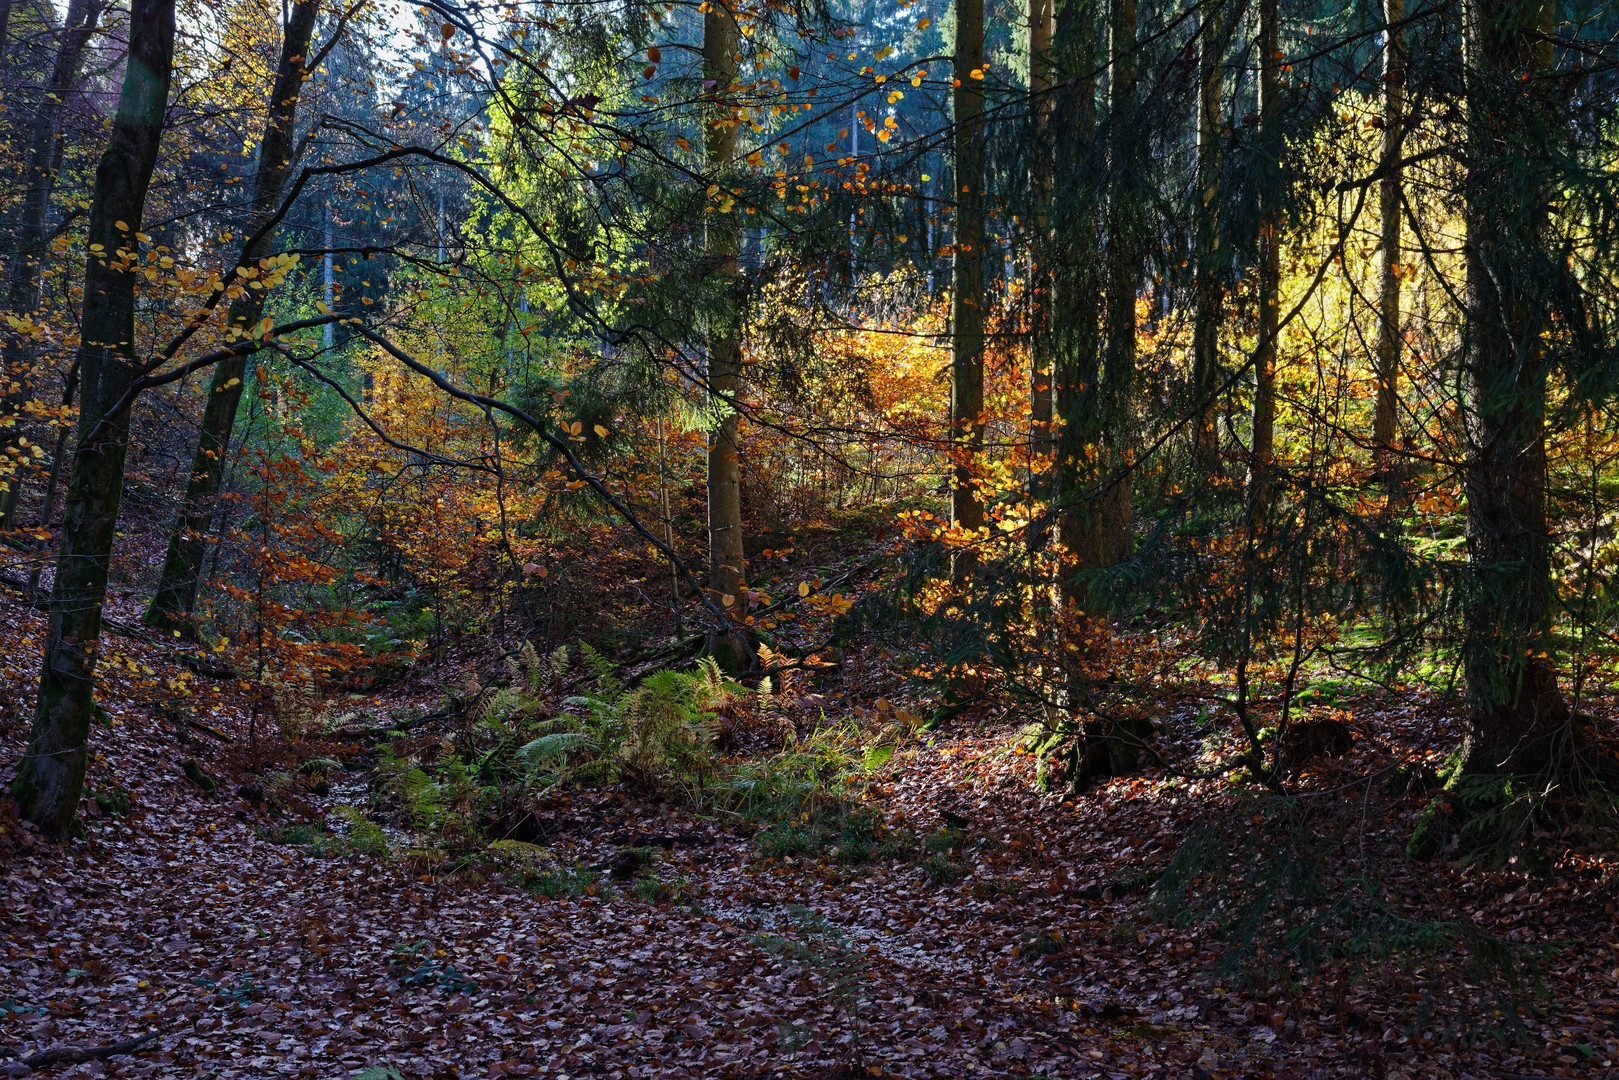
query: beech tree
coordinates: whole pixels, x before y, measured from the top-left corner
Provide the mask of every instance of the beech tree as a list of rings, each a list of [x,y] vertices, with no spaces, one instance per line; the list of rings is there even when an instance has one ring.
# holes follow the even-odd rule
[[[67,135],[59,129],[64,109],[76,89],[86,49],[106,6],[97,0],[71,0],[61,28],[54,59],[30,124],[25,161],[25,187],[15,231],[16,245],[8,266],[5,308],[17,316],[35,313],[39,306],[39,274],[51,237],[48,221],[50,202]],[[35,351],[27,335],[10,335],[0,349],[0,453],[14,453],[24,436],[27,418],[24,406],[31,396],[27,380],[34,363]],[[12,474],[0,499],[0,531],[11,529],[21,489],[21,475]],[[4,21],[0,19],[0,55],[4,50]],[[55,459],[60,458],[61,446],[59,442]]]
[[[247,354],[237,354],[215,366],[207,389],[199,434],[179,515],[172,533],[158,585],[146,613],[147,623],[166,629],[183,628],[194,607],[209,533],[247,375]],[[272,235],[261,228],[275,213],[286,185],[294,150],[294,127],[303,86],[314,63],[309,52],[320,0],[300,0],[292,5],[282,32],[282,44],[259,150],[249,222],[256,239],[243,251],[241,265],[256,274],[256,263],[272,250]],[[239,335],[248,335],[260,320],[268,289],[245,289],[232,301],[225,323]]]
[[[98,165],[89,223],[89,254],[85,263],[82,341],[76,360],[83,386],[78,434],[66,497],[64,526],[51,600],[51,627],[45,648],[33,730],[12,789],[24,817],[51,834],[66,833],[74,821],[85,774],[102,615],[123,487],[133,389],[144,365],[135,349],[135,272],[143,241],[141,226],[148,190],[162,138],[172,72],[175,31],[175,0],[132,0],[124,80],[108,143]]]

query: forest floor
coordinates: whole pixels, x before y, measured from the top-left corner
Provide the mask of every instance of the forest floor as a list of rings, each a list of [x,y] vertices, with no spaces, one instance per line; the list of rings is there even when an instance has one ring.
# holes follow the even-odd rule
[[[968,715],[916,740],[868,780],[860,796],[897,830],[937,831],[943,813],[962,835],[958,880],[941,881],[912,859],[849,865],[827,857],[769,859],[738,822],[607,791],[550,800],[548,848],[559,860],[601,865],[627,846],[649,847],[678,901],[641,902],[625,888],[548,899],[492,880],[441,877],[404,862],[271,842],[290,816],[326,814],[336,791],[275,813],[232,794],[243,778],[247,717],[225,689],[200,716],[234,742],[176,733],[137,700],[181,671],[165,642],[138,636],[109,639],[106,723],[95,731],[87,835],[63,847],[46,843],[8,813],[0,832],[0,1075],[28,1075],[18,1057],[61,1045],[98,1046],[155,1030],[156,1045],[134,1056],[45,1068],[39,1075],[230,1078],[341,1077],[387,1068],[404,1077],[1340,1077],[1458,1078],[1619,1075],[1619,894],[1578,851],[1562,851],[1543,874],[1399,862],[1399,891],[1439,918],[1467,920],[1507,941],[1556,943],[1521,1042],[1460,1047],[1408,1023],[1419,986],[1402,1002],[1385,979],[1325,981],[1276,995],[1206,975],[1219,946],[1206,932],[1146,916],[1138,884],[1198,822],[1247,808],[1242,793],[1223,781],[1119,780],[1069,798],[1041,795],[1007,724]],[[1361,846],[1397,853],[1421,799],[1373,798],[1370,776],[1398,745],[1439,759],[1457,734],[1437,708],[1352,706],[1358,744],[1305,783],[1364,817]],[[43,616],[11,602],[0,606],[0,760],[14,762],[23,746]],[[1426,959],[1424,972],[1455,995],[1468,977],[1454,956]],[[176,766],[193,755],[221,779],[218,797],[205,797]],[[328,742],[274,751],[284,756],[354,754]],[[115,597],[111,614],[133,624],[136,612]]]

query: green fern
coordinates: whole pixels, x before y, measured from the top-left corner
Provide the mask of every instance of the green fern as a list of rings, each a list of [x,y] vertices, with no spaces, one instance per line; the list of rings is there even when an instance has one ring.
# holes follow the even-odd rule
[[[597,750],[600,744],[590,734],[579,731],[558,731],[538,737],[518,749],[515,755],[526,764],[530,770],[537,770],[549,764],[563,762],[572,753],[582,750]]]
[[[420,824],[430,826],[441,818],[445,809],[444,795],[438,783],[421,768],[416,766],[400,776],[399,784],[400,792],[412,817]]]
[[[581,655],[592,674],[601,694],[611,697],[617,697],[624,690],[624,683],[619,677],[614,663],[588,644],[582,644]]]

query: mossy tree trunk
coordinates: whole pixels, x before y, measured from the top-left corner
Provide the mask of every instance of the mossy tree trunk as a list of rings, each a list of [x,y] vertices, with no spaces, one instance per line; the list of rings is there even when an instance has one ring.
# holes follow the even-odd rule
[[[93,253],[86,264],[81,339],[78,357],[82,388],[78,435],[65,504],[63,536],[55,576],[33,731],[13,787],[22,815],[50,835],[61,835],[72,827],[85,776],[102,613],[124,479],[133,385],[140,371],[134,350],[136,269],[140,260],[138,233],[160,143],[171,78],[175,30],[175,0],[132,0],[126,70],[109,142],[98,166],[86,241]]]

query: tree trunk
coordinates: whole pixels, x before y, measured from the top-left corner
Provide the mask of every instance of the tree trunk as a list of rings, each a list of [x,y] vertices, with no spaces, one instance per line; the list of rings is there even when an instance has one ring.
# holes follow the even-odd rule
[[[1053,0],[1027,0],[1027,43],[1029,70],[1029,193],[1032,207],[1028,286],[1030,293],[1030,450],[1032,467],[1037,467],[1052,451],[1053,396],[1048,307],[1050,288],[1048,218],[1044,210],[1053,190],[1053,160],[1050,142],[1050,123],[1053,110],[1051,51],[1055,26]],[[1041,539],[1031,536],[1031,543],[1039,547]]]
[[[86,265],[79,365],[82,384],[78,437],[65,505],[63,535],[51,601],[51,615],[32,734],[12,788],[22,815],[50,835],[63,835],[73,824],[86,770],[101,619],[123,485],[130,414],[130,392],[139,367],[133,348],[138,232],[163,130],[172,66],[175,29],[175,0],[132,0],[127,66],[110,140],[97,169],[87,242],[93,252],[99,243],[107,254],[89,256]]]
[[[983,278],[985,247],[983,92],[983,0],[956,0],[956,35],[953,70],[956,87],[953,94],[955,207],[952,267],[951,325],[952,333],[951,391],[951,434],[954,465],[951,505],[951,527],[970,533],[982,528],[986,515],[977,490],[978,468],[983,446],[983,357],[985,320]],[[969,549],[962,549],[953,563],[953,577],[959,582],[969,576],[974,562]]]
[[[25,596],[31,601],[37,596],[48,544],[49,531],[54,524],[70,431],[65,426],[60,428],[53,449],[45,494],[39,518],[39,531],[33,546],[30,572]],[[72,366],[65,378],[61,404],[65,411],[70,408],[76,395],[78,380],[78,367]]]
[[[1403,141],[1403,94],[1405,74],[1403,31],[1396,25],[1404,18],[1404,0],[1383,0],[1386,31],[1383,65],[1383,123],[1380,169],[1380,265],[1379,328],[1376,364],[1377,390],[1373,435],[1375,469],[1385,486],[1388,508],[1396,508],[1401,500],[1402,479],[1397,451],[1398,370],[1400,361],[1401,283],[1400,275],[1402,170],[1399,165]]]
[[[1056,539],[1072,563],[1087,549],[1092,514],[1087,502],[1095,477],[1092,455],[1096,431],[1098,355],[1101,288],[1097,224],[1100,217],[1101,188],[1088,181],[1095,176],[1096,92],[1094,72],[1097,55],[1096,15],[1090,6],[1071,3],[1062,5],[1058,39],[1065,44],[1065,67],[1076,73],[1061,95],[1054,123],[1059,133],[1052,146],[1060,166],[1054,171],[1075,186],[1062,208],[1053,207],[1063,224],[1052,246],[1061,252],[1060,262],[1054,259],[1051,293],[1053,348],[1053,410],[1059,422],[1053,489],[1057,509]],[[1082,605],[1088,602],[1070,564],[1061,571],[1061,594],[1065,606]]]
[[[740,230],[736,213],[726,212],[711,202],[706,219],[705,240],[710,272],[718,282],[723,301],[709,328],[707,376],[714,408],[724,416],[709,436],[707,452],[709,539],[709,586],[715,603],[741,616],[747,608],[746,567],[743,543],[739,447],[739,415],[732,402],[740,389],[741,359],[740,327],[736,296],[739,280]],[[705,148],[707,167],[719,183],[731,170],[736,152],[738,130],[728,104],[737,74],[738,31],[735,14],[724,0],[712,0],[705,14],[703,48],[704,80],[713,80],[714,109],[707,120]]]
[[[1109,117],[1110,131],[1103,369],[1101,376],[1098,418],[1103,427],[1099,444],[1102,484],[1090,508],[1089,538],[1079,556],[1082,567],[1114,566],[1128,557],[1131,545],[1130,413],[1137,359],[1137,302],[1141,277],[1139,218],[1141,140],[1135,128],[1137,83],[1137,14],[1135,0],[1112,0],[1109,13]]]
[[[86,47],[97,26],[103,8],[99,0],[71,0],[51,72],[30,131],[24,192],[6,291],[6,310],[17,315],[31,315],[39,306],[39,274],[49,246],[49,202],[60,157],[60,141],[56,129],[65,105],[77,85]],[[8,339],[0,366],[0,386],[7,388],[0,400],[0,453],[10,456],[23,436],[24,403],[28,400],[27,378],[36,356],[31,339],[20,337]],[[0,499],[0,531],[12,529],[22,476],[14,472],[9,478],[0,476],[9,485]]]
[[[1541,342],[1548,328],[1546,284],[1553,278],[1544,241],[1547,192],[1553,184],[1549,164],[1558,137],[1548,91],[1532,81],[1551,67],[1551,5],[1543,0],[1468,0],[1465,35],[1469,176],[1465,191],[1466,257],[1463,362],[1466,432],[1467,549],[1474,591],[1467,608],[1464,668],[1470,700],[1469,727],[1462,747],[1464,773],[1546,774],[1556,770],[1575,741],[1570,712],[1558,688],[1552,633],[1554,608],[1546,502],[1546,362]]]
[[[1229,260],[1220,249],[1220,216],[1219,185],[1221,172],[1223,61],[1234,18],[1228,7],[1240,12],[1238,0],[1227,0],[1203,16],[1198,70],[1196,180],[1199,202],[1196,235],[1192,382],[1196,415],[1193,420],[1192,451],[1194,476],[1209,477],[1218,469],[1219,440],[1212,397],[1220,376],[1219,335],[1225,295],[1225,273]]]
[[[144,618],[150,626],[189,630],[188,618],[195,606],[210,526],[215,511],[237,410],[245,387],[247,355],[229,357],[214,368],[184,499],[169,545],[157,589]],[[318,0],[303,0],[293,6],[286,25],[276,80],[271,94],[256,176],[250,229],[256,231],[276,210],[290,170],[297,108],[307,71],[309,48],[319,5]],[[241,283],[242,295],[231,302],[227,325],[249,331],[259,320],[267,294]],[[243,265],[251,265],[271,250],[268,235],[243,253]]]
[[[1275,387],[1280,266],[1280,243],[1272,179],[1263,178],[1260,194],[1262,213],[1257,289],[1258,316],[1256,329],[1255,388],[1252,408],[1251,457],[1249,480],[1249,503],[1257,509],[1268,500],[1269,470],[1275,454],[1274,433],[1276,412]],[[1279,99],[1278,0],[1259,0],[1259,48],[1260,60],[1259,113],[1262,149],[1280,149],[1281,144],[1275,129]]]

